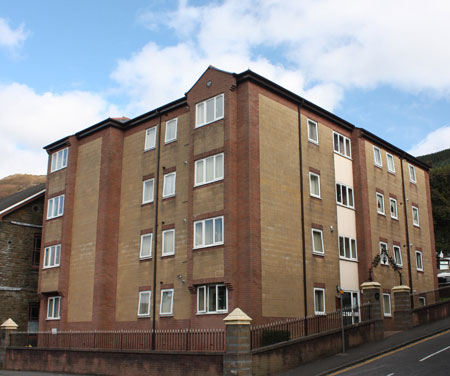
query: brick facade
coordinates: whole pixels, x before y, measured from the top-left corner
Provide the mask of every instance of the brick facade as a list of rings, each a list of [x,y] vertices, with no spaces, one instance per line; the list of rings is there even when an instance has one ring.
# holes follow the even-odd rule
[[[428,167],[402,151],[249,71],[237,75],[209,68],[183,98],[131,120],[108,119],[47,147],[50,156],[65,147],[69,148],[68,166],[48,175],[48,198],[65,194],[64,216],[44,221],[44,245],[61,243],[61,263],[59,267],[41,270],[39,290],[42,295],[40,329],[95,329],[219,327],[226,313],[239,306],[256,324],[282,317],[296,317],[315,314],[315,288],[324,289],[324,310],[336,310],[336,285],[359,295],[359,284],[368,279],[371,262],[379,251],[379,238],[387,239],[391,255],[393,245],[401,243],[404,284],[411,278],[415,290],[433,289],[436,278],[432,270],[433,234],[428,195]],[[198,286],[225,285],[227,309],[210,314],[198,313]],[[223,216],[223,241],[208,247],[195,247],[194,223]],[[224,178],[196,187],[195,180],[196,162],[220,153],[224,155]],[[223,94],[223,117],[196,128],[196,107],[198,103]],[[376,189],[384,191],[387,211],[390,197],[398,197],[398,220],[377,215],[375,197]],[[375,144],[381,149],[384,165],[387,151],[394,156],[396,174],[373,166],[373,148]],[[355,205],[351,208],[336,204],[336,183],[344,183],[353,189]],[[339,256],[339,238],[342,234],[357,241],[357,258],[348,260]],[[388,290],[396,285],[398,277],[390,267],[379,266],[374,275]],[[406,248],[407,228],[411,243],[423,250],[424,272],[417,275],[413,250],[409,261]],[[410,201],[420,206],[420,228],[414,228],[408,216],[408,227],[403,214],[403,186],[407,197],[407,215],[411,216]],[[48,297],[61,296],[61,314],[58,320],[45,320]],[[348,139],[351,144],[351,158],[334,153],[334,131]],[[173,314],[161,315],[161,289],[174,289]],[[163,232],[170,229],[175,231],[175,251],[173,255],[163,255]],[[176,172],[176,195],[163,199],[164,175]],[[403,183],[401,164],[414,164],[418,182],[413,186]],[[138,316],[139,291],[151,291],[150,314]],[[142,234],[152,234],[151,257],[139,258]],[[142,203],[143,182],[154,178],[153,202]],[[167,122],[177,118],[177,136],[175,141],[165,143]],[[320,176],[320,198],[310,195],[310,171]],[[312,228],[320,231],[323,243],[322,253],[313,253]],[[146,131],[156,128],[155,147],[144,150]],[[317,123],[318,143],[308,139],[308,118]],[[217,309],[218,301],[213,304],[207,301],[208,308]],[[213,297],[216,292],[201,289]]]
[[[37,285],[39,266],[39,261],[36,257],[33,264],[33,251],[36,247],[39,251],[40,243],[44,197],[43,191],[39,196],[10,210],[0,217],[0,319],[2,323],[11,317],[19,326],[18,330],[27,332],[31,305],[39,305],[39,297],[37,293]],[[29,328],[37,330],[37,326]]]

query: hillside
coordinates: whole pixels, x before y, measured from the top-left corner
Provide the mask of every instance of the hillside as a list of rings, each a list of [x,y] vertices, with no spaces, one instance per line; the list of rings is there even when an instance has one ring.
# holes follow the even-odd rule
[[[443,166],[450,165],[450,149],[447,149],[434,153],[418,157],[418,159],[430,165],[434,168],[442,167]]]
[[[438,252],[443,251],[450,255],[450,170],[450,148],[442,151],[417,158],[432,166],[430,173],[430,184],[435,234],[436,244],[436,249]]]
[[[38,175],[18,174],[14,174],[16,175],[11,175],[0,180],[0,199],[38,184],[46,182],[46,175]]]

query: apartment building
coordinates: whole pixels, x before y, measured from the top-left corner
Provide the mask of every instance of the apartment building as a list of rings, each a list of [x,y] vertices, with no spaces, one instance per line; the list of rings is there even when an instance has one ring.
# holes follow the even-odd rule
[[[345,301],[356,303],[360,301],[360,284],[370,278],[381,283],[384,289],[385,313],[391,311],[390,288],[400,284],[400,275],[383,255],[377,268],[371,265],[383,248],[401,270],[402,283],[419,292],[437,287],[430,195],[427,165],[372,134],[351,124],[251,71],[235,74],[209,67],[190,90],[181,98],[133,119],[108,119],[47,146],[49,158],[39,291],[41,295],[40,331],[55,328],[62,330],[222,327],[224,316],[238,306],[258,324],[278,318],[323,314],[336,309],[336,288],[343,288]],[[56,254],[50,261],[45,257]]]

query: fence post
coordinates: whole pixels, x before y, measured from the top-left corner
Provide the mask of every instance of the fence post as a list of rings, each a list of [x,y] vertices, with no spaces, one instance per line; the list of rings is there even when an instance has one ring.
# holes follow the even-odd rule
[[[0,327],[0,369],[4,368],[6,364],[6,350],[7,348],[10,344],[10,334],[16,330],[17,330],[18,326],[18,325],[10,318],[4,322]]]
[[[365,282],[361,284],[361,286],[363,303],[370,303],[371,307],[371,319],[375,319],[375,340],[384,339],[384,316],[382,308],[381,299],[382,301],[381,287],[380,283],[376,282]]]
[[[252,319],[237,307],[232,313],[227,316],[224,320],[226,327],[226,345],[223,363],[224,367],[224,375],[227,376],[235,375],[250,376],[252,375],[252,360],[250,344],[250,323]]]
[[[410,294],[411,290],[409,286],[403,285],[401,286],[396,286],[392,288],[392,292],[394,297],[394,324],[396,330],[404,330],[412,327],[412,314]]]

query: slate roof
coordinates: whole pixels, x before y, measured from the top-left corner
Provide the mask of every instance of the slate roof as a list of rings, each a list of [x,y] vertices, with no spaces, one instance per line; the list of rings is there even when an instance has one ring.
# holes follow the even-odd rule
[[[7,212],[8,212],[16,206],[21,206],[22,203],[25,203],[30,200],[42,193],[42,195],[45,191],[45,183],[40,184],[36,185],[22,191],[16,193],[7,197],[0,199],[0,217]]]

